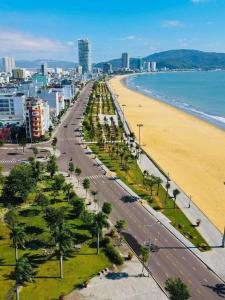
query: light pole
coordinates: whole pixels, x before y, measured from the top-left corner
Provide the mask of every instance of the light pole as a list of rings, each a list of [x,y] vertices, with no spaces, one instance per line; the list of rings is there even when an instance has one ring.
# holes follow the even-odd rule
[[[188,209],[189,208],[191,207],[192,196],[190,194],[189,199]]]
[[[124,104],[122,104],[123,110],[123,125],[125,131],[125,112],[124,112],[126,105]]]
[[[143,124],[140,123],[136,125],[139,127],[139,143],[138,141],[139,145],[139,155],[140,157],[141,149],[141,127],[143,127]]]

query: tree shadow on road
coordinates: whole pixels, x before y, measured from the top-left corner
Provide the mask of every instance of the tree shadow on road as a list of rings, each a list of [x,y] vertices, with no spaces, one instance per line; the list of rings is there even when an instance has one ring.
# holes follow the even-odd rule
[[[210,289],[220,297],[223,298],[225,298],[225,284],[217,284],[213,286],[207,285],[202,285]]]

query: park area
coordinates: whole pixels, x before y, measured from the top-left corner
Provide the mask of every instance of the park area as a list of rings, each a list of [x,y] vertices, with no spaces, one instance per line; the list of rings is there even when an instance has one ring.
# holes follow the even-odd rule
[[[66,295],[78,287],[82,288],[94,276],[102,270],[111,266],[114,261],[111,257],[106,255],[107,246],[110,242],[110,238],[103,244],[105,231],[109,229],[108,216],[101,211],[96,212],[88,211],[85,200],[77,196],[72,185],[66,182],[65,177],[57,172],[57,166],[55,158],[51,156],[46,169],[33,158],[29,165],[20,165],[13,168],[7,177],[1,176],[0,223],[0,299],[15,299],[16,290],[21,299],[33,299],[42,300],[59,299],[61,295]],[[100,236],[100,247],[97,249],[97,232]]]

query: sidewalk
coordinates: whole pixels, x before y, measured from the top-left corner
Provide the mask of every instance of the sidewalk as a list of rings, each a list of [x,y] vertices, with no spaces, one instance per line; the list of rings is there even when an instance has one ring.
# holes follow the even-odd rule
[[[140,276],[142,269],[142,265],[136,256],[133,256],[132,261],[126,261],[122,266],[118,267],[114,266],[113,269],[106,273],[99,276],[95,276],[88,284],[87,288],[84,288],[80,290],[75,290],[67,296],[66,295],[65,300],[126,300],[124,299],[133,300],[164,300],[168,299],[164,293],[158,286],[152,277],[148,277],[147,272],[143,271],[145,276]],[[120,252],[126,257],[130,249],[125,245],[121,246],[123,247],[119,247]]]
[[[212,250],[207,252],[202,253],[197,249],[191,249],[197,256],[219,276],[225,281],[225,248],[221,248],[223,236],[221,232],[210,221],[204,214],[193,202],[177,184],[171,180],[169,181],[170,185],[169,194],[171,197],[174,189],[178,189],[181,193],[177,196],[177,200],[176,202],[178,206],[184,213],[193,224],[196,224],[196,220],[199,219],[201,220],[201,224],[197,229],[207,242],[212,248]],[[141,154],[138,164],[142,172],[146,169],[149,173],[161,178],[163,182],[162,185],[165,187],[167,180],[166,176],[160,168],[154,164],[152,160],[145,154]],[[144,207],[153,215],[158,219],[163,222],[165,227],[170,231],[187,247],[189,247],[191,243],[186,239],[174,228],[170,224],[168,219],[161,213],[155,211],[148,205]],[[109,89],[111,93],[119,116],[123,121],[123,112],[109,84],[108,85]],[[125,122],[125,133],[130,134],[131,132],[127,122]]]

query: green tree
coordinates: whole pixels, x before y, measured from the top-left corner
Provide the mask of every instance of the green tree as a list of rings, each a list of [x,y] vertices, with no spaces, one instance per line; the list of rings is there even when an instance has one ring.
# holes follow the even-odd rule
[[[33,173],[32,169],[30,165],[17,165],[11,169],[10,173],[6,179],[4,184],[3,193],[3,198],[6,204],[10,203],[15,204],[16,199],[14,198],[19,198],[24,201],[24,198],[33,190],[36,185],[36,181],[34,177],[33,178]]]
[[[82,170],[80,168],[76,167],[75,172],[75,173],[78,178],[78,186],[79,184],[79,179],[82,172]]]
[[[25,239],[26,236],[24,228],[22,225],[16,225],[11,228],[10,229],[10,239],[12,239],[14,250],[15,248],[15,259],[17,262],[18,258],[18,248],[20,247],[24,247]]]
[[[69,162],[68,170],[70,174],[70,175],[75,171],[75,167],[73,163],[74,162]]]
[[[4,146],[4,141],[2,140],[0,140],[0,148]]]
[[[18,223],[18,212],[14,209],[10,209],[4,216],[4,222],[9,226],[7,227],[11,228],[15,227]]]
[[[36,159],[36,155],[37,156],[39,152],[37,147],[32,147],[32,150],[35,157]]]
[[[98,194],[98,191],[97,190],[93,190],[92,189],[91,194],[94,198],[94,202],[97,203],[97,199],[96,198]],[[100,207],[96,208],[99,209],[99,208]]]
[[[87,194],[89,187],[90,189],[90,180],[87,178],[85,178],[82,183],[83,187],[86,191],[86,196],[87,198]]]
[[[71,183],[67,183],[69,184],[65,183],[63,187],[63,191],[65,192],[67,197],[67,201],[69,202],[71,195],[73,191],[73,184]]]
[[[52,135],[53,129],[52,125],[50,125],[48,130],[50,138]]]
[[[65,213],[64,208],[58,208],[58,209],[51,207],[47,207],[44,218],[51,232],[54,233],[55,228],[61,228],[64,226],[65,222]]]
[[[118,219],[115,225],[115,227],[120,235],[121,235],[121,233],[125,230],[126,226],[126,221],[122,219],[119,220]]]
[[[106,213],[104,214],[109,215],[112,211],[112,207],[111,203],[107,202],[104,202],[102,208],[103,213]]]
[[[25,146],[26,148],[27,143],[26,139],[21,139],[19,140],[19,144],[23,149],[23,153],[25,150]]]
[[[161,185],[163,181],[162,180],[160,177],[154,176],[155,182],[155,183],[157,186],[157,193],[156,193],[158,197],[159,193],[160,183]]]
[[[172,300],[186,300],[190,298],[190,295],[187,287],[182,281],[180,278],[176,278],[172,279],[173,278],[168,278],[165,283],[165,289],[169,294],[169,299]]]
[[[165,188],[166,186],[166,191],[165,204],[166,204],[169,192],[168,194],[168,192],[170,187],[170,183],[168,182],[167,181]]]
[[[173,190],[174,204],[174,210],[176,207],[176,199],[177,197],[180,193],[181,192],[177,189],[175,189]]]
[[[41,193],[38,193],[36,198],[35,200],[38,205],[41,206],[43,212],[50,203],[49,199],[43,192],[39,192]]]
[[[148,247],[145,246],[141,246],[140,250],[141,252],[141,259],[143,267],[142,270],[142,274],[143,276],[144,272],[145,265],[149,258],[149,251]]]
[[[51,177],[52,178],[58,170],[58,166],[56,161],[56,157],[53,155],[49,157],[49,160],[47,164],[47,172],[49,172]]]
[[[27,257],[22,257],[17,260],[14,273],[14,277],[16,282],[15,292],[16,290],[16,300],[19,300],[19,287],[20,285],[24,285],[27,282],[32,282],[33,276],[34,274],[33,269]]]
[[[55,151],[57,143],[58,142],[57,137],[54,137],[51,144],[53,148],[54,152]]]
[[[58,250],[59,257],[60,271],[60,277],[62,280],[64,276],[63,271],[63,256],[65,255],[66,251],[70,250],[72,248],[72,244],[73,240],[72,237],[72,233],[69,229],[69,228],[65,226],[61,228],[60,227],[56,227],[56,228],[54,231],[54,240],[56,244],[56,246]]]
[[[99,244],[100,236],[102,236],[103,229],[109,227],[109,224],[107,219],[107,215],[102,212],[100,212],[94,215],[94,216],[92,228],[91,228],[93,233],[95,232],[97,235],[97,254],[99,254]]]
[[[75,197],[71,200],[71,204],[73,208],[73,213],[75,218],[80,217],[83,213],[85,210],[85,203],[84,199],[80,198],[76,196],[77,197]]]

